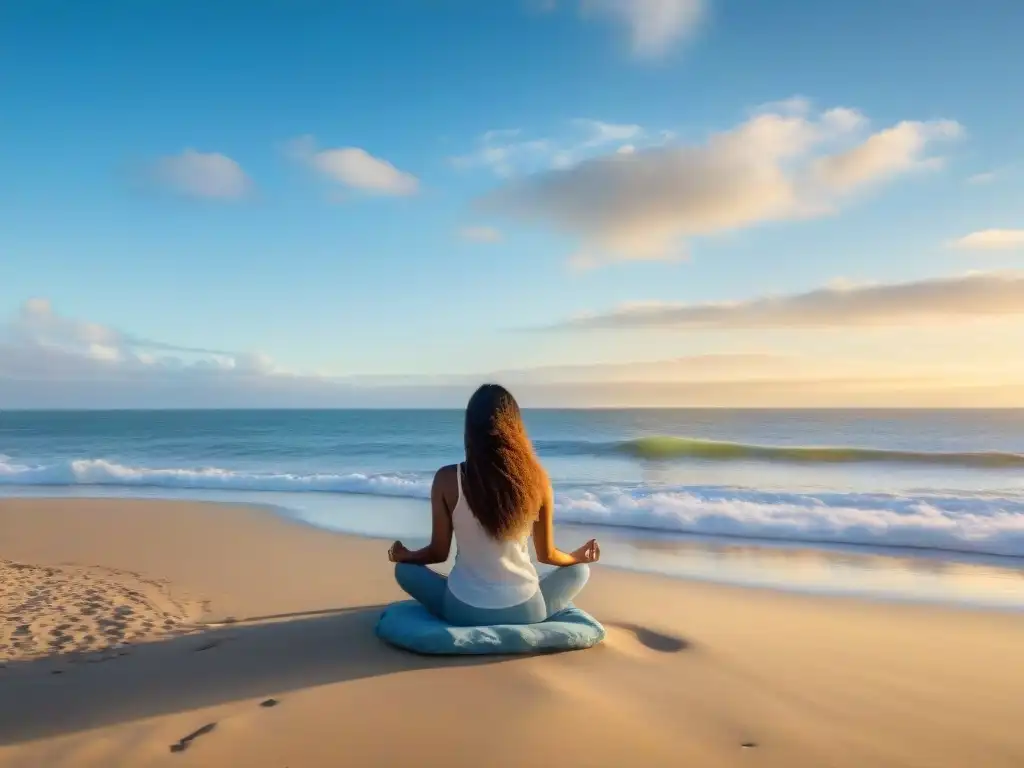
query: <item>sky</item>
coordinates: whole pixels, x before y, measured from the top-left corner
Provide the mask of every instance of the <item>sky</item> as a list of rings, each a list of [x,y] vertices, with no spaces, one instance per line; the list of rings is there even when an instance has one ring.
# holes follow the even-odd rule
[[[696,0],[125,0],[6,0],[0,11],[0,408],[457,406],[483,380],[501,380],[528,406],[1024,406],[1024,101],[1016,96],[1024,76],[1024,5],[1017,0],[862,0],[858,2]]]

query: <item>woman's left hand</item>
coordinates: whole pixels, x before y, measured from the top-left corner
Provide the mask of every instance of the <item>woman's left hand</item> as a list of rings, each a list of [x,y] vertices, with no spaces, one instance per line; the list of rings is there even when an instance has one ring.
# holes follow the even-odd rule
[[[592,539],[572,553],[573,557],[580,563],[588,564],[597,562],[600,558],[600,547],[596,539]]]
[[[395,541],[388,550],[388,557],[390,562],[397,563],[403,562],[405,557],[410,551],[403,545],[401,541]]]

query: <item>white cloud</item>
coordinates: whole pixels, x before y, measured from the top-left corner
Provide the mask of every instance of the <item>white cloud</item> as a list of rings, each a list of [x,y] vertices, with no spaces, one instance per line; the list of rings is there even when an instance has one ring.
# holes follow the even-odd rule
[[[590,136],[579,145],[584,148],[604,146],[608,144],[633,140],[641,137],[644,133],[642,126],[635,124],[615,124],[592,119],[578,118],[571,122]]]
[[[373,195],[392,196],[409,196],[419,192],[419,181],[414,175],[400,170],[386,160],[375,157],[362,148],[350,147],[317,150],[314,138],[305,135],[289,143],[289,153],[296,159],[302,162],[324,177],[347,188]]]
[[[242,353],[236,354],[229,358],[230,368],[245,373],[265,375],[274,373],[278,368],[272,358],[263,353],[257,352],[252,353]]]
[[[518,140],[522,132],[518,130],[492,130],[484,133],[477,141],[477,146],[471,153],[451,158],[452,165],[460,169],[487,168],[496,175],[503,178],[511,177],[518,172],[531,172],[549,167],[558,151],[548,139]]]
[[[88,348],[87,353],[89,357],[99,360],[116,361],[121,359],[121,353],[119,349],[115,347],[99,344],[91,344]]]
[[[522,129],[493,129],[484,133],[481,138],[486,143],[515,138],[522,134]]]
[[[567,365],[557,365],[499,371],[491,376],[508,384],[530,384],[545,385],[563,383],[620,383],[686,381],[697,381],[758,378],[768,376],[792,376],[796,370],[805,370],[812,364],[818,371],[822,367],[812,360],[805,360],[797,356],[760,353],[715,354],[690,355],[673,359]]]
[[[115,359],[136,355],[137,350],[146,350],[205,355],[222,356],[228,354],[219,350],[168,344],[126,334],[108,326],[67,317],[55,311],[50,301],[44,298],[32,298],[24,302],[15,317],[7,323],[0,325],[0,342],[5,340],[25,345],[67,350],[75,352],[86,352],[98,359]]]
[[[863,285],[831,285],[804,293],[751,298],[742,301],[692,304],[648,303],[627,305],[609,312],[575,318],[558,325],[559,329],[614,329],[663,328],[684,330],[871,327],[961,322],[969,318],[1024,317],[1024,271],[980,273],[900,283]]]
[[[674,46],[692,36],[706,16],[708,0],[578,0],[577,4],[582,16],[606,19],[626,29],[629,34],[632,51],[639,58],[651,59],[663,56]],[[559,6],[558,0],[533,0],[533,7],[543,13],[554,12]]]
[[[506,129],[490,130],[478,137],[475,149],[467,154],[451,158],[452,165],[461,169],[484,168],[505,179],[548,170],[569,168],[584,159],[609,149],[628,152],[638,144],[646,146],[664,143],[665,135],[649,135],[641,125],[612,123],[586,118],[578,118],[568,121],[569,130],[556,137],[524,138],[522,129]]]
[[[582,7],[585,12],[592,12],[607,17],[629,29],[633,51],[639,57],[652,58],[664,55],[677,43],[684,40],[696,30],[705,15],[706,7],[704,0],[582,0]]]
[[[18,314],[9,326],[8,331],[22,339],[36,343],[58,346],[68,345],[85,347],[95,344],[105,345],[120,344],[121,334],[110,328],[98,324],[77,321],[61,316],[54,311],[49,300],[42,298],[33,298],[24,302]]]
[[[967,178],[967,183],[974,185],[981,185],[990,183],[996,179],[999,174],[995,171],[989,171],[973,174]]]
[[[459,229],[459,235],[462,239],[473,242],[484,243],[490,243],[499,242],[502,238],[501,232],[494,228],[486,226],[471,226]]]
[[[973,250],[1011,250],[1024,248],[1024,229],[988,229],[971,233],[958,239],[952,243],[954,247]]]
[[[73,408],[78,407],[251,407],[343,403],[349,389],[343,380],[316,375],[300,375],[281,370],[268,355],[257,352],[231,352],[210,348],[185,346],[145,339],[102,324],[71,318],[56,311],[47,299],[31,299],[12,317],[0,323],[0,401],[7,407]]]
[[[833,212],[853,192],[919,168],[935,167],[937,158],[926,153],[933,143],[958,136],[961,128],[953,121],[905,122],[864,137],[861,131],[867,120],[857,111],[840,107],[813,115],[804,99],[795,99],[758,110],[751,118],[730,130],[712,135],[704,144],[658,146],[591,157],[568,169],[545,172],[523,179],[514,179],[479,202],[481,210],[546,224],[582,239],[586,258],[593,262],[627,259],[661,259],[678,257],[684,252],[685,240],[773,221],[818,216]]]
[[[235,200],[245,196],[252,190],[252,183],[239,164],[228,156],[217,153],[203,153],[187,147],[181,154],[159,158],[152,167],[152,176],[158,184],[179,194],[193,198],[219,200]]]
[[[859,360],[824,359],[819,355],[745,353],[690,355],[673,359],[618,363],[606,362],[506,370],[484,374],[331,377],[283,372],[266,355],[208,351],[145,340],[94,322],[75,320],[56,313],[46,300],[27,301],[18,315],[0,327],[0,400],[5,408],[332,407],[462,407],[476,385],[492,379],[511,385],[522,403],[529,406],[674,405],[848,406],[859,405],[941,406],[946,405],[1024,406],[1024,382],[1019,380],[1020,367],[1006,369],[1008,375],[993,378],[988,369],[969,360],[960,378],[951,380],[948,370],[910,365],[882,366]],[[836,308],[790,307],[785,313],[826,317]],[[991,290],[979,288],[974,304],[1001,303]],[[161,350],[181,350],[180,354],[160,355]],[[599,360],[608,350],[594,347]]]
[[[828,132],[843,135],[849,134],[866,127],[868,120],[859,110],[841,107],[829,109],[822,114],[822,123]],[[805,102],[806,113],[810,113],[811,109],[810,104]]]
[[[962,128],[954,121],[939,121],[928,123],[905,121],[876,133],[859,145],[846,151],[819,159],[815,164],[814,171],[827,186],[841,191],[884,180],[917,167],[933,165],[941,159],[923,157],[927,143],[934,140],[955,138],[961,134]]]

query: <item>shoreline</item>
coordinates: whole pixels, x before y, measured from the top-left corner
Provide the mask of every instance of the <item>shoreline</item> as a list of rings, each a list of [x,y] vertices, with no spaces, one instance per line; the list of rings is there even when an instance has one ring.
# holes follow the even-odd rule
[[[379,541],[322,531],[251,507],[167,501],[0,499],[0,558],[58,571],[73,562],[98,581],[95,591],[116,598],[121,578],[157,584],[183,608],[199,607],[192,624],[123,645],[124,655],[74,662],[65,654],[8,660],[0,678],[0,766],[114,766],[213,765],[280,766],[390,765],[431,754],[428,764],[521,766],[523,756],[557,748],[591,766],[651,765],[764,766],[962,766],[973,760],[992,768],[1020,765],[1024,749],[1015,707],[1024,679],[1017,657],[1024,637],[1024,618],[1013,614],[810,596],[703,583],[597,567],[578,604],[607,625],[608,639],[590,651],[526,658],[429,659],[385,647],[372,633],[381,605],[402,598]],[[47,599],[31,603],[31,624],[85,602],[71,593],[81,579],[52,575]],[[518,749],[494,751],[494,741],[516,733]],[[197,731],[180,754],[170,748]],[[102,607],[117,616],[117,598]]]
[[[1024,558],[932,549],[781,540],[739,536],[716,536],[606,525],[559,523],[558,528],[582,540],[596,535],[605,545],[604,566],[633,572],[702,583],[904,605],[942,605],[977,610],[1024,612]],[[419,545],[429,538],[429,523],[424,500],[368,494],[307,494],[183,489],[176,493],[164,488],[111,489],[105,486],[67,486],[63,495],[54,492],[63,487],[35,486],[0,490],[0,500],[39,499],[66,502],[99,499],[145,502],[198,503],[263,509],[279,518],[323,531],[377,541],[400,539]]]

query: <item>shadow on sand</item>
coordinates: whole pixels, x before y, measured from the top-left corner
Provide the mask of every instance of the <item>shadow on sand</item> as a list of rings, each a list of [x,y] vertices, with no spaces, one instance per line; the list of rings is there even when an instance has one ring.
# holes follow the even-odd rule
[[[199,633],[136,646],[128,654],[97,662],[70,662],[68,657],[56,656],[10,664],[0,671],[0,746],[49,737],[156,716],[323,685],[426,668],[492,664],[510,657],[423,657],[387,647],[373,633],[382,605],[247,619]]]

